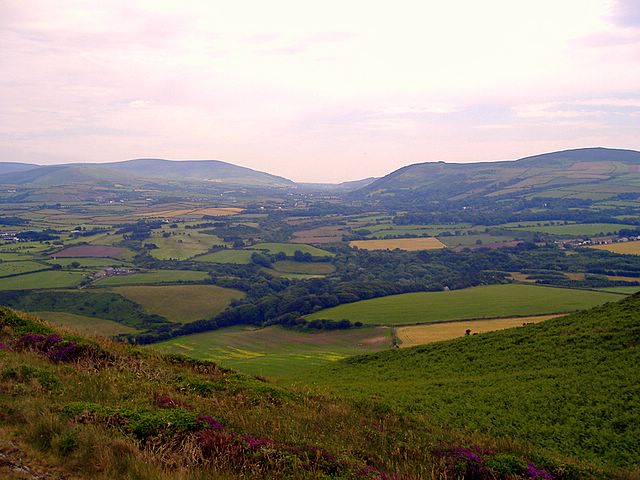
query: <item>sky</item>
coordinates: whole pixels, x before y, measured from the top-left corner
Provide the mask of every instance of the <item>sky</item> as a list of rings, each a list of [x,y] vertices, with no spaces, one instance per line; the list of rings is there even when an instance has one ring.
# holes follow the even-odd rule
[[[428,161],[469,162],[512,159],[555,150],[593,146],[640,149],[640,0],[396,0],[392,2],[351,0],[235,0],[103,0],[0,0],[0,160],[43,164],[116,161],[134,158],[217,159],[306,182],[335,182],[384,175],[404,165]]]

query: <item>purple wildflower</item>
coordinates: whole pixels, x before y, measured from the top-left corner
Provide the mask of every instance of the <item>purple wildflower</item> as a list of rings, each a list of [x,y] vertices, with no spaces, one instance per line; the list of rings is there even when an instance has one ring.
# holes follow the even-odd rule
[[[537,467],[529,462],[527,469],[527,473],[530,478],[546,480],[554,480],[554,477],[543,469]]]
[[[36,334],[26,334],[19,337],[16,341],[16,347],[21,348],[36,348],[40,342],[41,342],[46,338],[42,335]]]
[[[356,474],[357,478],[361,478],[375,480],[392,480],[396,476],[391,476],[382,471],[368,465],[363,466]]]
[[[5,351],[11,351],[11,350],[4,342],[0,342],[0,350]]]
[[[242,439],[248,446],[252,450],[256,450],[261,447],[273,445],[273,441],[269,439],[262,439],[247,435],[242,437]]]
[[[58,344],[52,349],[47,352],[47,357],[52,361],[57,363],[60,362],[69,362],[77,360],[80,356],[82,352],[82,348],[74,342],[66,342],[62,344],[63,345]]]
[[[215,419],[211,416],[207,415],[201,415],[196,418],[197,423],[198,422],[206,423],[210,429],[215,430],[220,430],[224,428],[224,425],[220,422]]]

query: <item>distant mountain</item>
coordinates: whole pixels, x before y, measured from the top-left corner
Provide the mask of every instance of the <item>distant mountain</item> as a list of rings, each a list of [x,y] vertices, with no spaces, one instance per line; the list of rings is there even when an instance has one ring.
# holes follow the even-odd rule
[[[358,194],[381,199],[417,197],[423,200],[464,200],[485,197],[504,199],[517,197],[566,198],[607,198],[622,194],[640,192],[640,151],[599,148],[586,148],[544,154],[524,158],[520,160],[463,164],[455,163],[433,162],[410,165],[395,171],[358,190]]]
[[[7,173],[11,173],[29,170],[40,166],[33,164],[29,164],[14,162],[0,162],[0,175]]]
[[[120,162],[97,164],[70,164],[41,166],[33,165],[30,169],[22,171],[15,170],[0,174],[0,184],[25,185],[40,187],[80,184],[103,185],[121,184],[126,185],[142,185],[156,182],[212,183],[219,185],[274,187],[294,187],[295,183],[287,179],[220,161],[211,160],[193,161],[175,161],[159,159],[139,159]]]
[[[348,181],[336,184],[330,183],[297,183],[300,187],[312,190],[319,190],[341,192],[348,192],[357,190],[363,188],[377,180],[377,177],[369,177],[369,178],[351,181]]]

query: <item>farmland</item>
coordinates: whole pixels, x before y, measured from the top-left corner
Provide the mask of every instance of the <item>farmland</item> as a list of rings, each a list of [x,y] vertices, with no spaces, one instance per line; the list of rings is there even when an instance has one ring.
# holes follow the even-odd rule
[[[535,226],[531,225],[520,228],[517,230],[526,230],[555,235],[568,236],[594,236],[602,234],[616,233],[618,230],[626,228],[633,228],[633,225],[602,223],[587,223],[583,224],[556,225],[544,226]]]
[[[328,319],[339,320],[343,318],[368,324],[381,325],[401,325],[436,322],[452,320],[538,315],[573,311],[620,299],[618,295],[610,293],[547,287],[519,284],[506,284],[474,287],[465,289],[440,292],[422,292],[388,296],[346,304],[317,312],[307,316],[308,319]]]
[[[640,255],[640,241],[631,241],[627,242],[621,242],[609,244],[599,245],[594,245],[589,247],[595,249],[604,250],[620,254],[636,255]]]
[[[200,282],[208,278],[207,272],[198,271],[176,270],[158,270],[154,271],[107,277],[98,280],[93,284],[96,286],[115,286],[126,285],[147,284],[168,283],[191,282]]]
[[[315,257],[330,257],[334,255],[330,252],[310,245],[301,244],[281,243],[262,243],[251,246],[250,249],[257,250],[264,250],[271,254],[277,254],[281,252],[290,257],[293,257],[296,251],[300,251],[303,253],[307,253]]]
[[[369,240],[363,240],[351,241],[350,245],[357,248],[369,250],[392,250],[397,249],[409,251],[441,249],[446,247],[441,241],[434,237],[428,237],[424,238],[413,238],[391,239]]]
[[[211,332],[199,333],[178,338],[156,344],[152,347],[167,352],[184,354],[194,358],[213,361],[229,368],[233,368],[247,374],[278,377],[283,377],[303,371],[312,367],[326,364],[353,355],[374,352],[391,346],[391,334],[389,329],[379,328],[367,328],[343,331],[331,331],[316,333],[304,333],[273,326],[259,329],[247,327],[232,327]]]
[[[146,311],[160,315],[171,321],[185,323],[214,316],[228,306],[231,300],[244,297],[244,293],[236,290],[223,288],[212,285],[171,285],[167,286],[130,286],[116,287],[111,290],[141,305]]]
[[[64,288],[76,286],[86,277],[86,273],[74,271],[56,271],[49,270],[39,272],[20,275],[16,276],[0,278],[0,291],[5,290],[27,290],[52,288],[52,286],[59,288]]]
[[[406,348],[429,343],[453,339],[466,336],[466,331],[470,330],[471,334],[477,334],[523,326],[523,324],[537,323],[558,317],[560,315],[541,315],[537,316],[504,318],[485,320],[478,320],[445,322],[399,327],[395,330],[401,348]]]
[[[151,250],[151,255],[156,258],[163,260],[174,259],[182,260],[204,253],[217,246],[224,246],[225,242],[217,236],[204,234],[196,231],[190,231],[182,229],[162,229],[154,232],[149,240],[158,247]]]
[[[195,257],[194,260],[200,262],[226,263],[235,264],[248,264],[251,260],[252,251],[248,250],[224,249],[215,252]]]
[[[66,248],[53,254],[53,256],[57,258],[72,257],[114,257],[116,258],[122,255],[124,249],[110,246],[92,245],[79,245]]]
[[[0,277],[2,277],[36,271],[46,269],[49,267],[44,264],[36,262],[30,261],[15,261],[13,262],[0,262]]]
[[[286,260],[274,262],[273,267],[278,272],[298,274],[323,275],[334,272],[335,268],[331,263],[325,262],[300,262]]]
[[[135,333],[137,330],[117,322],[100,318],[85,316],[63,312],[34,312],[35,315],[53,324],[63,326],[82,333],[86,335],[110,337],[123,333]]]

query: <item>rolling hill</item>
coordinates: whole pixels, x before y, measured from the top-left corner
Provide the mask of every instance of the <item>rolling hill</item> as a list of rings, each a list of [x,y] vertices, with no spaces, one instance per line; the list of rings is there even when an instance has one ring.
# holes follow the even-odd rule
[[[500,437],[509,437],[551,452],[570,454],[591,461],[635,468],[640,465],[640,400],[637,368],[640,363],[640,293],[616,303],[608,303],[583,312],[531,325],[400,350],[390,350],[346,359],[335,364],[306,372],[300,381],[305,384],[312,383],[343,398],[379,404],[380,408],[402,413],[433,423],[462,429],[470,433],[482,433]]]
[[[600,148],[584,148],[550,153],[528,157],[513,161],[473,163],[456,163],[432,162],[409,165],[393,172],[358,190],[358,194],[379,199],[418,197],[423,200],[453,200],[464,201],[493,196],[496,200],[521,197],[601,199],[627,193],[638,193],[640,189],[640,151]]]
[[[34,164],[29,164],[14,162],[0,162],[0,175],[7,173],[11,173],[23,171],[33,169],[39,166]]]

